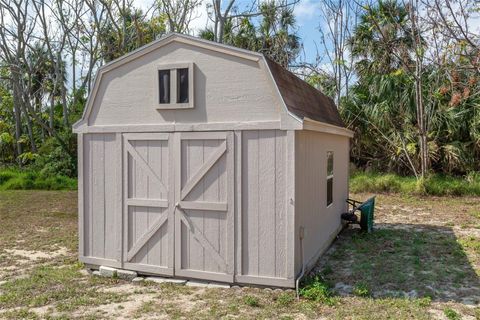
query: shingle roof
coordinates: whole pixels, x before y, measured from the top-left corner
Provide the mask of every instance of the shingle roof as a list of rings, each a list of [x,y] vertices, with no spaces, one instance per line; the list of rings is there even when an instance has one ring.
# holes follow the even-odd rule
[[[267,57],[265,57],[269,68],[286,105],[289,111],[302,119],[307,118],[317,121],[341,127],[346,127],[333,100],[325,95],[321,92],[275,62]]]

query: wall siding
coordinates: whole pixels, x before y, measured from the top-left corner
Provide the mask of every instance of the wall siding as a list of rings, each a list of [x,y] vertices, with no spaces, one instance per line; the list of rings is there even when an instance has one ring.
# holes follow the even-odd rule
[[[272,82],[267,76],[266,67],[263,63],[248,60],[222,53],[185,44],[173,42],[144,55],[126,64],[107,72],[103,75],[88,123],[89,126],[104,125],[130,125],[186,123],[210,123],[230,121],[240,122],[249,121],[263,121],[280,120],[280,114],[284,112],[281,102],[275,92]],[[166,66],[181,63],[194,63],[194,102],[194,108],[183,110],[161,110],[157,100],[157,70],[159,66]]]
[[[118,184],[123,183],[118,180],[119,174],[118,170],[123,170],[119,165],[118,157],[122,154],[118,154],[117,143],[115,134],[87,134],[83,136],[83,172],[84,204],[83,219],[84,223],[83,230],[83,240],[84,256],[119,261],[121,252],[119,251],[121,238],[121,212],[118,212],[117,202],[122,201],[117,190]]]
[[[286,203],[285,199],[286,187],[286,131],[274,130],[254,130],[242,132],[241,143],[241,186],[241,230],[241,274],[251,276],[281,278],[288,278],[286,265],[287,261],[286,252]]]
[[[348,196],[348,190],[349,138],[341,136],[311,131],[297,131],[295,139],[295,184],[296,188],[295,193],[295,270],[296,274],[300,273],[302,264],[299,240],[299,230],[302,225],[305,232],[304,245],[305,263],[310,262],[329,245],[331,240],[341,225],[340,216],[346,209],[346,200]],[[327,151],[334,151],[333,203],[327,207],[326,201]]]

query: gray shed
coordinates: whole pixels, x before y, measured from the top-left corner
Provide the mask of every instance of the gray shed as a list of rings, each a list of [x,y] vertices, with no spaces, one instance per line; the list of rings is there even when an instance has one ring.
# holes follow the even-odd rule
[[[280,66],[260,54],[179,34],[170,34],[100,68],[82,118],[74,126],[74,132],[78,133],[79,209],[79,259],[87,265],[116,267],[149,274],[235,283],[287,287],[293,287],[303,265],[308,268],[317,260],[341,228],[340,214],[345,211],[348,192],[349,143],[352,132],[346,129],[332,100]]]

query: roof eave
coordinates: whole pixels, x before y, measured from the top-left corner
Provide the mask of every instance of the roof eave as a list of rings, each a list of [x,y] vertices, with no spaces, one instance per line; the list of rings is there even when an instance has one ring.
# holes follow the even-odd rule
[[[308,130],[326,133],[345,136],[353,139],[354,133],[353,131],[346,128],[322,122],[317,121],[309,118],[304,118],[303,121],[303,128],[304,130]]]

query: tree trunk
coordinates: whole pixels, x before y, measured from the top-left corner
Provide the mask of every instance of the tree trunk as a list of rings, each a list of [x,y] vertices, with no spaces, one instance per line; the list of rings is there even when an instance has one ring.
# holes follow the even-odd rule
[[[58,89],[59,87],[61,97],[63,112],[63,122],[65,127],[67,128],[69,127],[68,116],[68,111],[65,85],[63,81],[61,67],[62,59],[60,51],[59,51],[57,55],[56,62],[56,72],[55,70],[56,76],[56,82]]]
[[[52,131],[53,131],[54,127],[54,113],[55,101],[53,93],[51,93],[50,96],[50,101],[49,118],[49,126]]]
[[[429,158],[428,151],[427,134],[426,130],[425,111],[423,102],[422,79],[422,73],[423,71],[421,58],[417,53],[416,62],[416,67],[415,74],[416,72],[415,87],[415,95],[417,114],[417,122],[419,134],[420,159],[421,169],[421,177],[424,178],[428,172],[428,156]]]
[[[26,121],[28,134],[30,142],[31,147],[31,151],[34,153],[37,153],[37,149],[33,133],[32,124],[32,122],[28,114],[25,114]]]
[[[73,92],[72,101],[72,105],[75,106],[77,93],[76,90],[76,60],[75,62],[76,56],[76,49],[75,49],[73,50],[72,51],[72,86]]]
[[[15,128],[16,152],[15,157],[17,157],[24,152],[23,151],[22,145],[20,141],[22,133],[22,125],[21,116],[22,114],[20,105],[21,101],[20,96],[20,91],[18,87],[18,80],[19,82],[18,76],[15,70],[11,70],[12,78],[11,82],[13,90],[13,102],[14,110],[15,124]]]

